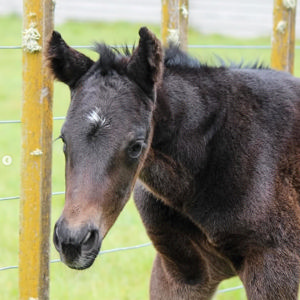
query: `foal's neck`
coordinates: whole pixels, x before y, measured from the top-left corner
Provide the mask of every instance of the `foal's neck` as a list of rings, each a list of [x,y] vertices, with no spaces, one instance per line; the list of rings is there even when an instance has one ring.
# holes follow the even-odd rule
[[[195,152],[195,147],[198,148],[197,153],[205,151],[206,145],[223,125],[225,118],[227,108],[227,104],[226,96],[228,87],[222,80],[225,70],[221,69],[209,69],[209,73],[205,68],[192,69],[187,68],[187,70],[181,69],[175,71],[171,70],[167,70],[162,83],[157,90],[157,96],[156,107],[153,117],[155,124],[155,128],[153,137],[152,148],[157,149],[169,155],[176,152],[176,156],[186,156],[186,152]]]
[[[164,145],[169,145],[178,138],[177,134],[180,130],[182,132],[183,127],[188,128],[189,119],[195,122],[199,122],[200,118],[200,100],[199,89],[193,81],[184,73],[174,73],[167,70],[162,83],[159,86],[157,91],[156,108],[153,117],[155,123],[155,127],[153,141],[153,145],[154,149],[158,144],[160,149],[164,143]]]
[[[175,116],[174,108],[170,100],[170,98],[167,94],[164,85],[162,84],[157,91],[156,105],[153,116],[154,123],[155,125],[153,139],[152,143],[152,147],[161,146],[163,144],[171,142],[174,134]]]

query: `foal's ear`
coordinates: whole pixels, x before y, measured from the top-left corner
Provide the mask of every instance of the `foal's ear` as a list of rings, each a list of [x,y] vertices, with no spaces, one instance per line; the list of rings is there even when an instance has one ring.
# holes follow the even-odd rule
[[[58,32],[54,31],[49,41],[46,53],[46,57],[49,63],[50,68],[52,72],[56,79],[65,83],[71,87],[73,87],[76,83],[88,70],[92,66],[94,62],[89,58],[83,54],[69,47]]]
[[[128,63],[127,68],[127,72],[128,76],[140,86],[148,96],[154,100],[155,94],[155,88],[156,84],[162,80],[163,64],[163,56],[161,44],[160,42],[152,32],[145,27],[141,27],[139,31],[140,38],[139,43],[137,49],[133,53],[131,58]]]

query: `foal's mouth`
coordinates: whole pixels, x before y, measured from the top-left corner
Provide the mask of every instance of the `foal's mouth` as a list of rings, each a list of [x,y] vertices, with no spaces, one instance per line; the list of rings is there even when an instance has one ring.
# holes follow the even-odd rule
[[[80,238],[72,236],[66,236],[63,240],[56,224],[53,238],[55,246],[60,255],[61,261],[69,267],[73,269],[82,270],[88,268],[92,265],[96,258],[100,250],[101,246],[101,239],[98,230],[93,229],[88,231],[85,235]]]
[[[89,268],[94,262],[97,256],[100,249],[100,246],[99,249],[95,251],[88,253],[82,253],[75,259],[71,260],[67,258],[64,254],[60,254],[62,262],[68,266],[70,268],[77,270],[83,270]]]

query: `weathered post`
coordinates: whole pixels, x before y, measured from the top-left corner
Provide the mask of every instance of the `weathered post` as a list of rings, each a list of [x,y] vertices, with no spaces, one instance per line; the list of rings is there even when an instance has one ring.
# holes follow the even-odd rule
[[[53,29],[53,22],[54,0],[23,0],[23,88],[22,111],[22,147],[21,180],[20,221],[19,256],[19,298],[23,300],[34,299],[44,300],[49,298],[49,245],[50,223],[51,177],[52,135],[52,83],[43,56],[43,51],[46,41]]]
[[[187,51],[188,47],[188,30],[189,10],[189,0],[180,0],[179,3],[179,23],[180,27],[179,34],[179,39],[181,47],[183,50]]]
[[[271,58],[271,64],[272,68],[289,72],[293,74],[294,62],[295,38],[295,20],[297,0],[274,0],[273,21],[272,49]]]
[[[162,37],[162,42],[164,46],[167,46],[170,41],[174,43],[178,43],[182,49],[186,50],[188,43],[188,9],[189,5],[188,4],[188,0],[162,0],[162,19],[161,23]]]

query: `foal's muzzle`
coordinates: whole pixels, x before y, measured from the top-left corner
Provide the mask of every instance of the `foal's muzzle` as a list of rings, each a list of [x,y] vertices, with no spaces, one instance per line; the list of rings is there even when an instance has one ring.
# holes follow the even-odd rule
[[[67,223],[64,219],[59,219],[56,224],[54,228],[53,242],[57,250],[60,254],[61,259],[65,264],[71,268],[76,269],[85,269],[91,266],[99,252],[101,245],[101,240],[100,236],[99,231],[95,226],[89,225],[85,225],[79,228],[70,228]]]

